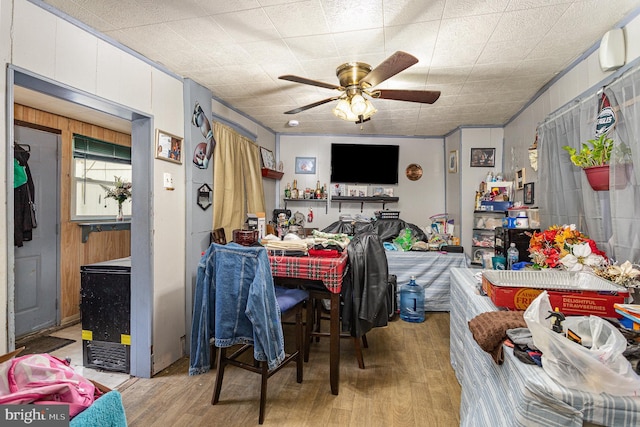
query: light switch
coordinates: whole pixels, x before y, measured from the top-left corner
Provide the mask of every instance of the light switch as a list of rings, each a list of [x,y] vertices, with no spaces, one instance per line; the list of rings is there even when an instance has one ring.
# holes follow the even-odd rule
[[[174,190],[173,181],[172,175],[169,173],[164,173],[163,178],[163,187],[168,190]]]

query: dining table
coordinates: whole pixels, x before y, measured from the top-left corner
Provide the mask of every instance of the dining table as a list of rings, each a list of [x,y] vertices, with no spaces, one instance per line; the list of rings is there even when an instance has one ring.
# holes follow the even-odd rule
[[[292,256],[282,255],[275,252],[269,251],[269,258],[272,274],[274,280],[283,279],[292,279],[310,283],[321,283],[328,291],[331,303],[330,312],[330,330],[329,334],[330,348],[330,383],[332,395],[339,395],[340,335],[340,298],[344,276],[347,270],[347,266],[349,261],[347,251],[343,250],[337,257]]]

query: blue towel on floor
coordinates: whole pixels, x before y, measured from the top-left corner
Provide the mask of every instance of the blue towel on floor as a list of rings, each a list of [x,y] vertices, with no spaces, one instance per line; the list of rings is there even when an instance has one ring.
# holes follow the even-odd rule
[[[74,417],[70,423],[70,427],[127,427],[126,416],[122,402],[121,395],[118,391],[113,390],[101,396],[89,407]]]

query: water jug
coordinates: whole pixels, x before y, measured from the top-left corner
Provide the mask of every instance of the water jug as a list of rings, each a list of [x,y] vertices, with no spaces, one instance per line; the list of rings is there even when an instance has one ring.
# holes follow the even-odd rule
[[[405,321],[418,323],[425,321],[424,298],[424,290],[415,280],[415,276],[411,276],[411,279],[409,283],[403,286],[400,292],[400,318]]]

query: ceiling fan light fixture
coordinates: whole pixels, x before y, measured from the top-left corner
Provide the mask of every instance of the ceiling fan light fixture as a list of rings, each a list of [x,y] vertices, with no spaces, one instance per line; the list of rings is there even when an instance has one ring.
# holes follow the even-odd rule
[[[340,99],[336,105],[333,110],[333,114],[337,117],[343,120],[348,120],[348,116],[350,115],[351,111],[349,103],[346,99]]]
[[[365,102],[366,106],[366,108],[363,114],[362,114],[364,119],[368,119],[372,116],[377,112],[377,110],[370,101],[368,98]]]
[[[363,96],[359,94],[355,94],[351,99],[351,111],[357,116],[363,115],[367,108],[367,106],[365,100]]]

